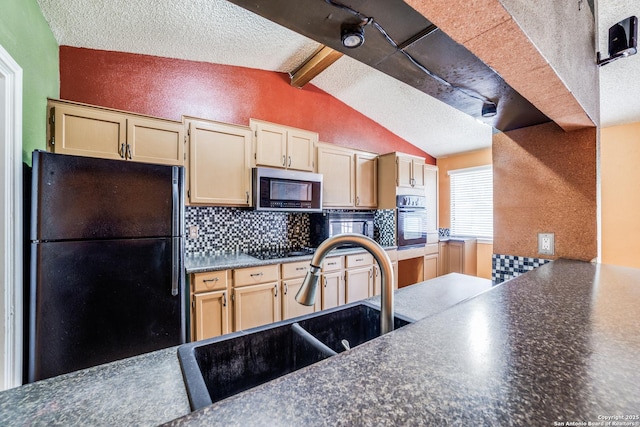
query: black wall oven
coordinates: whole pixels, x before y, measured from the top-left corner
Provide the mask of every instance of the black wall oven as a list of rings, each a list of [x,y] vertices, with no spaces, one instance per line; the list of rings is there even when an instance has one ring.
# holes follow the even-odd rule
[[[397,218],[396,241],[399,249],[414,246],[424,246],[427,241],[427,221],[426,200],[424,196],[412,195],[398,195],[396,199],[397,213]]]

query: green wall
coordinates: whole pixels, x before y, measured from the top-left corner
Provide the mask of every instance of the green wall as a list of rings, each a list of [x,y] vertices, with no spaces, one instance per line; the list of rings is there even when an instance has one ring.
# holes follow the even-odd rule
[[[41,12],[36,0],[2,0],[2,4],[0,16],[0,44],[23,69],[23,160],[31,165],[31,152],[35,149],[44,149],[46,145],[46,107],[47,97],[59,98],[59,50],[58,45],[50,29]]]

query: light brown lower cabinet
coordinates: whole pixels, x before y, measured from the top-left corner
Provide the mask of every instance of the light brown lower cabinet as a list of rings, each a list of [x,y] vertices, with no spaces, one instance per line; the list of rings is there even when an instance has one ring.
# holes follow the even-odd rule
[[[335,307],[345,304],[344,280],[342,271],[335,272],[323,273],[321,277],[321,290],[322,310]]]
[[[234,287],[233,296],[234,324],[234,330],[239,331],[275,322],[281,320],[281,314],[279,288],[279,282],[271,282],[261,284],[238,287]]]
[[[373,295],[373,266],[369,265],[368,267],[349,269],[345,271],[345,302],[348,303],[368,298]]]
[[[279,264],[274,264],[233,270],[233,303],[234,331],[245,330],[253,327],[260,326],[282,320]]]
[[[228,291],[216,291],[203,293],[194,295],[194,317],[195,322],[194,327],[194,340],[201,340],[218,336],[231,332],[229,314],[229,306]]]
[[[321,309],[321,296],[318,292],[316,299],[315,304],[311,306],[306,306],[298,303],[294,298],[301,287],[305,276],[309,268],[309,261],[302,261],[300,262],[286,263],[281,265],[282,284],[281,288],[282,304],[282,320],[312,313]]]
[[[424,267],[424,280],[429,280],[437,277],[440,275],[439,260],[439,243],[429,244],[425,245]]]
[[[191,340],[200,340],[210,338],[228,333],[232,331],[231,319],[231,307],[229,295],[230,286],[229,281],[230,275],[228,270],[192,274],[190,277],[191,297]]]

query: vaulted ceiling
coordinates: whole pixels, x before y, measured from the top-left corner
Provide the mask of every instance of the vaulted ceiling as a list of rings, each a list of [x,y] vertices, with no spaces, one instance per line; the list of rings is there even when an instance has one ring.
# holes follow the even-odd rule
[[[37,0],[60,45],[129,52],[241,66],[290,74],[322,45],[347,53],[310,82],[435,157],[439,157],[490,146],[492,127],[505,130],[550,120],[504,82],[499,75],[401,0],[371,1],[365,0],[351,1],[350,6],[366,17],[375,17],[364,27],[365,43],[357,49],[346,49],[340,44],[339,33],[343,23],[358,23],[361,17],[328,1],[312,0],[232,1],[244,7],[222,0],[112,0],[108,2],[89,2],[85,0]],[[606,2],[614,17],[638,7],[627,0]],[[608,96],[613,95],[619,100],[626,91],[613,88],[603,95],[603,119],[609,120]],[[482,104],[487,101],[497,103],[497,116],[481,118]],[[640,102],[629,100],[626,110],[640,119]],[[619,78],[615,63],[603,75]],[[640,63],[633,58],[626,59],[635,71],[640,71]],[[607,22],[599,24],[606,28],[626,16],[611,23],[607,12]],[[600,22],[605,6],[600,6]]]

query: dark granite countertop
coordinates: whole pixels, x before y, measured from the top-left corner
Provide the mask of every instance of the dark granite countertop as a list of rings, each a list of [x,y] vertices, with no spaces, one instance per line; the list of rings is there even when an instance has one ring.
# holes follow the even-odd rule
[[[33,383],[5,391],[0,393],[0,426],[17,425],[75,425],[108,426],[119,425],[152,426],[167,422],[191,413],[177,357],[177,346],[166,349]],[[396,312],[417,319],[437,313],[462,300],[473,296],[491,287],[489,280],[454,273],[396,291]]]
[[[177,356],[177,346],[40,381],[0,392],[0,425],[5,426],[146,426],[158,425],[189,413],[190,409]]]
[[[615,417],[632,425],[640,425],[640,356],[640,270],[563,260],[558,260],[509,281],[440,313],[321,362],[220,402],[172,422],[171,426],[224,425],[250,426],[255,425],[423,425],[550,426],[570,423],[594,423]]]
[[[452,308],[446,288],[466,279],[476,294],[483,285],[468,276],[450,275],[397,291],[396,312],[424,319],[331,358],[190,414],[176,355],[176,347],[0,392],[0,425],[156,425],[165,422],[173,426],[190,425],[448,425],[545,426],[606,421],[608,417],[626,417],[614,421],[640,425],[640,399],[640,270],[574,261],[558,260],[485,291],[472,299],[463,294]],[[443,305],[425,303],[420,311],[419,299],[438,300],[439,293]]]
[[[261,260],[242,252],[231,252],[219,254],[203,254],[187,255],[185,258],[185,270],[187,274],[230,269],[250,267],[308,260],[311,260],[313,254],[292,257],[280,258],[265,260]],[[345,248],[331,250],[330,256],[348,255],[348,254],[364,252],[365,250],[361,248]],[[398,249],[394,246],[385,247],[386,250]]]

